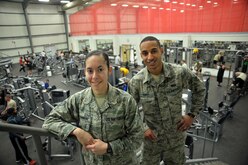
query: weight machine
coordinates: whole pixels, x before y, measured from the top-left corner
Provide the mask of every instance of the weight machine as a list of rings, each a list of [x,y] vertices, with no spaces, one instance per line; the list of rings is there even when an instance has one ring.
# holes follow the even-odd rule
[[[70,61],[65,63],[65,70],[62,74],[62,75],[65,79],[65,81],[62,81],[62,83],[67,84],[74,81],[75,80],[76,80],[78,73],[78,68],[73,62],[73,60]]]
[[[52,137],[48,136],[50,137],[45,138],[45,142],[41,145],[43,145],[43,149],[48,152],[47,153],[48,157],[50,160],[54,158],[71,158],[69,159],[73,160],[74,152],[75,147],[76,149],[76,143],[75,138],[69,136],[68,138],[62,141],[56,138],[55,139],[56,141],[54,142],[58,142],[58,141],[63,145],[64,145],[67,150],[67,153],[53,154],[52,153],[52,141],[53,141]],[[47,101],[46,101],[42,104],[44,105],[43,108],[45,108],[44,111],[44,113],[49,114],[50,112],[54,107],[54,106]],[[60,98],[61,100],[69,93],[62,90],[60,91],[58,90],[54,93],[58,94],[62,94]],[[43,121],[45,120],[41,118],[42,122]],[[66,95],[64,95],[65,93]]]
[[[61,102],[68,98],[70,95],[70,91],[68,90],[58,89],[54,89],[49,92],[48,92],[44,90],[42,92],[42,107],[44,114],[44,116],[47,116],[51,111],[53,109]],[[76,142],[74,138],[73,137],[69,137],[65,140],[62,141],[62,140],[55,138],[56,141],[53,142],[59,142],[63,145],[64,145],[67,151],[67,153],[59,154],[52,154],[52,149],[53,145],[52,144],[53,138],[49,136],[50,137],[45,138],[45,142],[43,144],[43,149],[48,152],[47,153],[48,157],[50,160],[54,158],[69,158],[72,160],[73,160],[74,152],[74,150],[76,146]],[[40,117],[38,117],[39,120],[44,121],[44,118]]]
[[[19,93],[21,94],[20,97],[22,99],[17,99],[20,100],[21,106],[19,103],[19,106],[23,107],[23,114],[25,117],[25,118],[29,119],[31,115],[34,116],[38,116],[38,107],[36,103],[35,96],[35,92],[39,92],[40,91],[36,88],[31,87],[31,84],[26,84],[26,87],[21,88],[14,91],[15,93]],[[26,101],[23,101],[24,100]]]
[[[128,69],[129,69],[129,66],[133,65],[134,68],[137,68],[138,67],[137,58],[136,50],[133,45],[124,45],[120,46],[121,55],[121,59],[123,59],[120,61],[124,62],[125,67]]]

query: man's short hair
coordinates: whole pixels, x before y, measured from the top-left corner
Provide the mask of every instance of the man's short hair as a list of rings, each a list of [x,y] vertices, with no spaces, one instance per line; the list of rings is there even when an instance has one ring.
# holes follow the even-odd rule
[[[156,41],[156,42],[160,48],[161,46],[160,42],[156,37],[152,36],[148,36],[143,39],[142,40],[140,43],[140,46],[143,42],[150,41]]]

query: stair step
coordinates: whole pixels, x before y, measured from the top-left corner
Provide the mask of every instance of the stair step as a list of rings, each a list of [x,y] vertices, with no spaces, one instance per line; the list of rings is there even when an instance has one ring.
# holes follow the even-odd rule
[[[204,158],[200,159],[190,159],[186,160],[186,163],[184,164],[189,165],[228,165],[228,164],[223,162],[217,158]]]

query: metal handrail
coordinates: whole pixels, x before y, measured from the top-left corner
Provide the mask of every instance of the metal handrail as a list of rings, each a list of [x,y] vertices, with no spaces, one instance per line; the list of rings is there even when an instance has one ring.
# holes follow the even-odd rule
[[[34,144],[36,148],[37,153],[39,162],[39,164],[43,165],[47,165],[47,163],[44,151],[42,145],[41,139],[40,136],[49,136],[56,137],[56,136],[44,129],[40,128],[27,126],[19,125],[4,123],[0,122],[0,131],[9,132],[16,132],[14,133],[20,132],[32,135],[32,137]]]
[[[198,163],[210,162],[213,161],[213,162],[216,161],[220,160],[217,158],[203,158],[201,159],[190,159],[186,161],[185,165],[189,164]]]
[[[200,116],[201,114],[204,118],[204,122],[201,124],[205,124],[204,132],[204,136],[200,136],[193,134],[187,133],[188,136],[195,137],[203,140],[202,159],[203,158],[204,158],[206,143],[206,141],[212,142],[212,146],[211,157],[213,157],[215,147],[215,143],[217,143],[219,138],[219,132],[214,132],[213,137],[214,138],[207,138],[207,126],[210,121],[214,126],[214,129],[217,129],[217,127],[220,127],[220,124],[214,120],[208,115],[205,113],[201,111],[200,112]]]
[[[41,136],[58,137],[44,129],[40,128],[27,126],[19,125],[4,123],[0,122],[0,131],[11,132],[20,132],[32,135],[34,144],[35,145],[39,161],[39,163],[43,165],[47,165],[47,163],[44,151],[42,146],[41,137]],[[213,145],[211,157],[214,159],[212,156],[213,156],[214,145],[218,140],[218,135],[214,135],[213,138],[213,139],[206,138],[206,134],[203,135],[205,136],[200,136],[193,134],[187,133],[188,136],[190,136],[198,138],[204,140],[204,144],[203,149],[204,151],[205,149],[205,141],[208,141],[213,143]],[[216,121],[212,120],[212,118],[202,112],[200,112],[205,118],[206,116],[207,121],[211,121],[215,124],[219,125]],[[203,153],[202,157],[203,159],[204,152],[203,150]]]

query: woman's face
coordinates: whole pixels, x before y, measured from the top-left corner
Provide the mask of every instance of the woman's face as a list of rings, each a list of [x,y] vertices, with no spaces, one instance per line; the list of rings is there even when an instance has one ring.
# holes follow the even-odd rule
[[[103,95],[107,93],[108,87],[108,78],[111,71],[110,71],[104,58],[102,55],[93,55],[86,60],[86,68],[85,73],[87,80],[91,87],[95,95]]]

